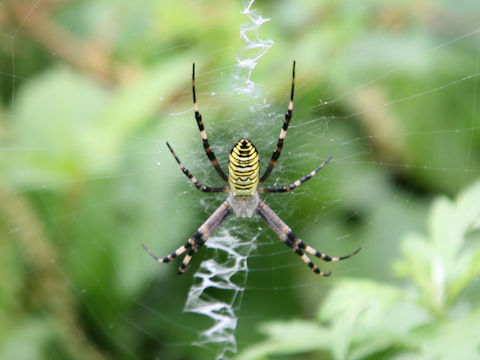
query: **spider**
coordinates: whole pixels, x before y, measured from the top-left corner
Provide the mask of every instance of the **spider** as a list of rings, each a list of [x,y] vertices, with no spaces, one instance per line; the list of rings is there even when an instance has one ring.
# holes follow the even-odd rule
[[[197,105],[195,87],[195,63],[193,63],[192,78],[193,106],[196,120],[203,142],[205,152],[215,170],[228,186],[217,187],[203,186],[182,163],[168,142],[166,144],[182,171],[199,191],[210,193],[225,192],[229,193],[228,197],[198,229],[186,243],[168,256],[160,258],[155,255],[143,244],[144,249],[157,261],[161,263],[167,263],[186,252],[178,271],[182,275],[187,269],[193,256],[232,212],[241,217],[251,218],[255,212],[259,214],[282,241],[293,251],[317,274],[321,276],[329,276],[332,272],[322,272],[310,259],[306,254],[306,252],[327,262],[335,262],[349,258],[361,251],[361,247],[348,255],[340,257],[332,257],[316,250],[299,239],[291,229],[258,195],[265,193],[278,193],[289,192],[315,176],[333,157],[329,157],[310,173],[287,186],[277,187],[260,187],[268,178],[274,168],[281,153],[283,144],[292,115],[294,102],[295,60],[293,64],[290,100],[276,148],[273,153],[264,174],[259,178],[259,155],[257,150],[250,140],[242,138],[234,145],[229,155],[228,172],[228,177],[219,165],[214,153],[210,146],[199,109]]]

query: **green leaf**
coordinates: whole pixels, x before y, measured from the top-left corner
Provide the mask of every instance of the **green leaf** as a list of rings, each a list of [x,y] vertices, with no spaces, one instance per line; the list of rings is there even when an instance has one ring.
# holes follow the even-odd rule
[[[237,360],[251,360],[264,358],[268,355],[289,354],[295,354],[309,352],[316,350],[328,348],[332,340],[332,334],[326,329],[312,321],[294,320],[290,321],[276,322],[267,323],[262,325],[260,331],[267,335],[267,339],[251,347],[234,358]]]
[[[473,248],[465,249],[467,232],[474,227],[480,217],[480,181],[460,193],[455,203],[445,197],[441,197],[433,203],[429,220],[429,238],[425,238],[419,235],[408,235],[402,243],[402,251],[404,259],[396,263],[394,269],[399,276],[410,277],[419,288],[421,301],[439,316],[445,315],[449,305],[453,303],[462,289],[475,279],[480,272],[480,245],[476,244]]]
[[[66,177],[85,175],[85,168],[93,156],[87,155],[98,148],[90,140],[94,131],[99,112],[104,102],[108,96],[108,92],[93,81],[66,67],[57,67],[36,77],[18,92],[15,112],[18,119],[14,124],[15,140],[14,146],[20,150],[13,153],[13,158],[5,159],[7,164],[11,166],[10,175],[16,183],[38,185],[39,183],[65,180]],[[108,138],[102,141],[109,142]]]
[[[401,244],[401,249],[403,256],[402,260],[395,262],[393,267],[396,274],[400,277],[410,278],[420,290],[420,302],[422,303],[433,311],[441,307],[445,299],[445,293],[444,289],[438,281],[436,283],[433,279],[432,270],[432,259],[435,255],[432,248],[432,244],[430,240],[418,234],[407,234]]]
[[[463,235],[467,234],[469,230],[474,229],[474,227],[479,225],[480,221],[480,180],[462,192],[458,197],[456,209],[455,214],[455,218],[456,230]]]
[[[10,157],[2,160],[12,183],[33,186],[44,183],[54,183],[82,177],[108,174],[119,165],[121,157],[118,155],[132,134],[153,117],[162,103],[161,98],[169,98],[190,71],[190,55],[184,54],[184,61],[180,58],[159,64],[143,70],[129,81],[109,90],[78,72],[65,67],[57,67],[36,77],[17,94],[15,112],[17,120],[14,124],[15,136],[11,147],[18,150]]]
[[[422,329],[412,333],[408,339],[411,344],[420,348],[416,358],[419,359],[434,359],[438,360],[463,359],[476,359],[480,358],[480,311],[477,311],[461,318],[453,318],[448,321],[437,326],[432,326],[426,329]]]
[[[341,282],[329,295],[322,306],[319,315],[320,321],[330,323],[334,341],[331,345],[335,359],[359,359],[387,348],[394,342],[399,340],[413,328],[427,322],[429,318],[427,313],[415,304],[412,298],[400,288],[367,280],[347,280]]]

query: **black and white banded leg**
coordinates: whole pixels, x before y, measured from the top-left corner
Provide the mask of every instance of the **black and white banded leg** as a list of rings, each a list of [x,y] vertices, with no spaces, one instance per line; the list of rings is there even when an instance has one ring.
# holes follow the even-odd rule
[[[266,170],[262,176],[259,181],[259,185],[266,181],[270,175],[271,172],[275,166],[281,153],[283,146],[284,139],[286,136],[289,124],[292,116],[294,101],[294,95],[295,73],[295,61],[293,62],[292,79],[290,101],[288,107],[287,113],[285,115],[284,121],[279,137],[276,148],[273,153]]]
[[[332,158],[332,156],[330,156],[321,164],[315,169],[305,176],[300,179],[297,180],[293,183],[287,186],[279,187],[271,187],[261,188],[258,190],[259,194],[264,193],[288,192],[298,187],[305,182],[310,179],[320,171]]]
[[[166,257],[160,258],[155,255],[143,244],[142,244],[147,253],[151,255],[155,260],[161,263],[167,263],[186,252],[186,254],[182,261],[182,263],[178,270],[180,275],[185,272],[193,256],[204,244],[225,219],[232,211],[232,209],[226,200],[217,209],[205,222],[185,244]]]
[[[195,118],[203,141],[203,144],[206,154],[210,161],[212,165],[223,180],[228,183],[228,178],[220,166],[216,158],[214,153],[209,144],[207,134],[204,128],[202,117],[199,111],[196,98],[195,83],[195,63],[193,63],[192,76],[192,84],[193,102],[195,114]]]
[[[168,142],[166,143],[173,156],[177,162],[182,171],[199,190],[203,192],[228,192],[230,188],[226,187],[213,187],[205,186],[199,183],[198,181],[190,172],[181,162]]]
[[[341,257],[332,257],[326,254],[322,253],[310,246],[306,244],[294,234],[290,227],[284,222],[280,218],[264,201],[260,200],[259,204],[256,210],[257,212],[267,223],[282,241],[301,257],[302,260],[317,274],[321,276],[329,276],[332,272],[322,272],[310,259],[305,253],[305,251],[327,262],[334,262],[343,260],[351,257],[358,253],[361,249],[361,247],[352,253]]]

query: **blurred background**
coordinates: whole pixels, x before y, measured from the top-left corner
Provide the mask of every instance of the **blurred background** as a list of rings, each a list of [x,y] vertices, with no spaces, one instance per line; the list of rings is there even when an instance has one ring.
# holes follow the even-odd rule
[[[294,115],[280,160],[266,186],[287,185],[311,171],[330,155],[334,158],[317,176],[291,193],[264,196],[265,200],[305,242],[335,257],[363,247],[359,255],[337,264],[315,262],[325,271],[333,271],[330,278],[317,277],[260,219],[227,219],[218,234],[229,238],[253,241],[247,269],[235,280],[242,286],[231,305],[238,320],[231,346],[238,354],[227,351],[225,358],[258,359],[479,359],[480,352],[480,241],[480,92],[480,4],[477,0],[367,1],[236,1],[0,0],[0,264],[0,359],[214,359],[221,356],[223,344],[194,345],[201,334],[213,324],[207,317],[182,312],[196,272],[203,260],[223,257],[217,250],[201,249],[185,276],[175,274],[179,263],[156,264],[141,247],[143,242],[160,257],[170,253],[186,241],[225,198],[225,194],[200,193],[181,172],[164,143],[168,140],[182,161],[204,185],[223,185],[205,155],[193,113],[190,81],[192,62],[197,65],[197,99],[212,146],[223,169],[227,170],[228,152],[240,137],[249,137],[259,150],[263,168],[276,144],[288,104],[293,60],[297,63]]]

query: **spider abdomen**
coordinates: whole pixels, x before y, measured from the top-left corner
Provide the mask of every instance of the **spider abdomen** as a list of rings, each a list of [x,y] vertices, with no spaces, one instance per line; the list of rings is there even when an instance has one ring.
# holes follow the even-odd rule
[[[229,156],[229,165],[228,180],[231,191],[234,196],[245,197],[253,196],[257,190],[259,178],[259,156],[257,151],[253,144],[247,139],[240,139],[232,149]]]

